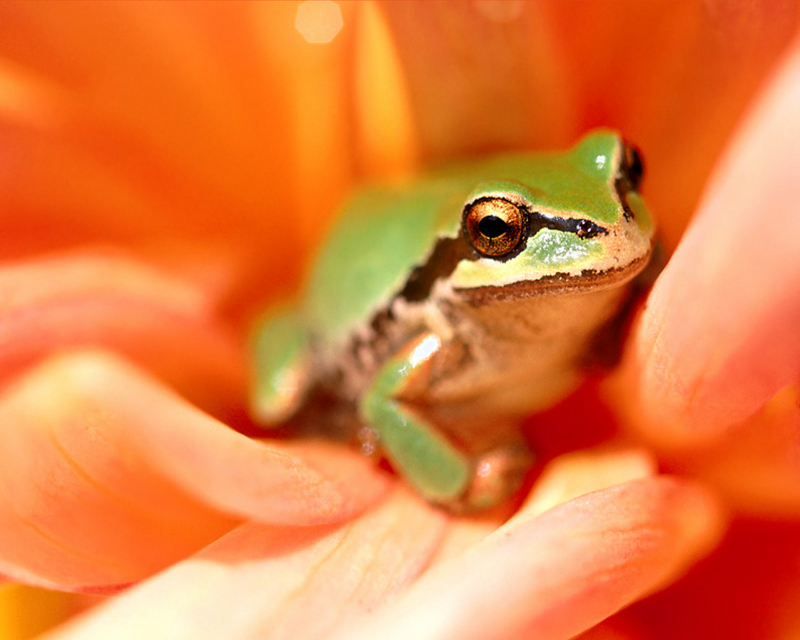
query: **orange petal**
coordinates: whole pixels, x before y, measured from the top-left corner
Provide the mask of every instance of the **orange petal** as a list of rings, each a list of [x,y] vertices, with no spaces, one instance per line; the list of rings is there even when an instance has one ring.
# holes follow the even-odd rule
[[[241,348],[231,333],[214,318],[214,302],[198,287],[115,253],[94,251],[84,251],[39,260],[14,263],[0,268],[0,378],[4,378],[56,350],[88,346],[106,347],[120,352],[162,377],[196,403],[222,417],[241,420],[244,403],[246,369]]]
[[[572,82],[563,71],[560,58],[556,54],[559,43],[553,36],[545,7],[537,3],[464,2],[460,3],[386,2],[378,5],[385,15],[399,52],[400,63],[405,68],[412,109],[418,124],[423,155],[435,159],[496,149],[563,143],[574,131]]]
[[[647,630],[645,637],[652,640],[703,640],[722,638],[733,640],[787,640],[797,638],[799,613],[800,581],[798,574],[800,563],[800,522],[747,519],[735,519],[720,546],[683,578],[667,589],[623,611],[618,617],[630,623],[633,629]]]
[[[731,508],[741,513],[764,518],[800,518],[800,416],[797,388],[787,388],[773,398],[759,414],[745,424],[733,430],[723,439],[711,446],[690,452],[684,451],[663,455],[663,466],[673,472],[690,475],[703,480],[716,487]]]
[[[399,491],[379,508],[342,527],[325,526],[297,531],[291,538],[273,528],[251,524],[236,529],[203,552],[121,596],[63,630],[48,636],[50,640],[139,637],[157,639],[176,638],[242,640],[246,638],[283,637],[299,639],[328,638],[333,630],[347,626],[354,618],[376,607],[405,588],[423,569],[441,537],[446,521],[442,514],[422,505],[420,501]]]
[[[55,147],[70,146],[94,169],[85,173],[98,185],[120,185],[104,207],[100,198],[93,199],[91,188],[82,188],[78,194],[85,204],[95,205],[99,216],[116,217],[115,224],[137,225],[143,229],[190,221],[197,230],[201,221],[221,232],[238,226],[229,224],[232,215],[256,224],[260,215],[251,205],[286,201],[287,189],[263,187],[290,177],[291,165],[284,156],[291,147],[284,97],[276,90],[275,72],[262,62],[256,17],[249,5],[209,4],[204,7],[188,7],[180,3],[147,4],[111,2],[97,5],[66,1],[47,10],[33,3],[5,4],[0,13],[0,51],[23,78],[50,89],[48,96],[58,116],[54,121],[37,123]],[[42,169],[52,170],[53,166],[37,164],[33,176],[25,166],[18,166],[22,177],[38,178],[33,186],[44,187],[52,206],[76,191],[58,192],[59,182],[44,181]],[[136,207],[144,217],[119,216],[120,204],[138,204],[125,183],[142,185],[155,199],[155,208]],[[32,198],[41,197],[26,187],[21,195]],[[217,204],[227,203],[223,220]],[[286,26],[289,33],[294,28],[290,18]]]
[[[606,621],[575,637],[575,640],[644,640],[649,637],[643,632],[637,632],[616,621],[608,622]]]
[[[536,637],[542,640],[571,637],[674,578],[701,555],[705,554],[719,537],[723,526],[718,504],[703,488],[683,481],[664,477],[640,480],[599,491],[557,507],[538,517],[518,517],[467,553],[426,573],[402,599],[370,619],[360,630],[341,637],[374,638],[460,639]]]
[[[800,352],[800,255],[796,241],[800,234],[800,218],[797,214],[797,168],[800,163],[800,40],[726,154],[696,218],[652,292],[636,336],[635,356],[641,372],[640,407],[651,436],[675,445],[716,437],[722,430],[754,414],[778,389],[797,381]]]
[[[78,613],[81,609],[80,600],[95,597],[82,594],[64,593],[16,584],[0,584],[0,637],[4,640],[25,640],[36,637]]]
[[[83,354],[51,359],[7,388],[0,398],[0,425],[4,425],[0,488],[0,571],[18,580],[70,588],[124,583],[139,579],[206,545],[233,525],[240,516],[283,525],[307,525],[346,519],[380,497],[386,484],[372,467],[355,455],[331,457],[321,472],[286,447],[258,443],[231,430],[185,402],[158,383],[107,354]]]
[[[0,256],[13,257],[92,241],[141,246],[174,242],[200,243],[235,253],[248,265],[249,280],[240,284],[242,291],[264,296],[297,276],[299,260],[349,181],[352,165],[348,143],[347,58],[354,25],[352,19],[331,45],[305,43],[293,24],[298,3],[165,2],[156,4],[119,2],[89,3],[67,1],[46,8],[35,3],[15,2],[0,5],[0,209],[5,213],[0,220]]]

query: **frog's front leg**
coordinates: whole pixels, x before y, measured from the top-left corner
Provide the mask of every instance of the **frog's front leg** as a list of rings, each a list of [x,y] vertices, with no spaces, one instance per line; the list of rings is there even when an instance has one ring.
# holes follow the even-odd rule
[[[435,332],[426,332],[413,339],[391,357],[381,368],[359,404],[361,419],[378,434],[382,448],[395,467],[424,498],[457,511],[488,508],[506,498],[519,487],[534,459],[522,437],[512,437],[472,457],[461,452],[414,406],[413,399],[421,396],[435,381],[434,362],[437,357],[445,357],[443,351],[448,346]]]
[[[300,316],[292,306],[278,306],[261,320],[255,331],[253,385],[251,412],[256,420],[267,426],[279,424],[293,415],[302,404],[310,383],[309,335],[302,322]]]
[[[418,336],[390,358],[378,372],[372,384],[360,401],[359,408],[362,419],[377,432],[383,449],[395,467],[421,495],[433,502],[455,504],[466,492],[472,476],[472,465],[470,460],[452,445],[403,398],[409,395],[408,390],[426,386],[430,378],[433,360],[442,348],[442,342],[438,335],[429,332]]]

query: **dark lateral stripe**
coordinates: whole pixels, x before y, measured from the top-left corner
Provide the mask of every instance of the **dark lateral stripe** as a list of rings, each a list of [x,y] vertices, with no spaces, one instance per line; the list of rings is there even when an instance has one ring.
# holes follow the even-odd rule
[[[516,250],[504,256],[492,257],[483,256],[470,245],[463,232],[454,238],[444,237],[439,239],[426,262],[414,268],[398,296],[409,302],[419,302],[427,299],[437,279],[448,277],[462,260],[476,260],[480,258],[486,258],[504,262],[514,258],[526,248],[528,240],[543,228],[572,233],[582,238],[590,238],[608,233],[607,229],[590,220],[581,218],[565,218],[545,216],[537,212],[527,211],[526,216],[527,229],[523,240]]]
[[[445,237],[438,240],[427,261],[413,269],[403,288],[398,295],[409,302],[419,302],[427,299],[436,280],[449,276],[461,260],[474,260],[479,258],[480,254],[470,247],[464,236],[460,234],[455,238]]]

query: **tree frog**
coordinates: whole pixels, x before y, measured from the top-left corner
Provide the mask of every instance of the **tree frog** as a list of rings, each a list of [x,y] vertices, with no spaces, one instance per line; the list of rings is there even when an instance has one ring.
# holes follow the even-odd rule
[[[256,419],[266,424],[322,422],[332,434],[348,423],[365,453],[381,454],[416,491],[430,501],[456,510],[483,509],[499,502],[516,489],[533,458],[519,427],[522,416],[550,407],[579,385],[598,333],[616,318],[629,296],[631,283],[647,264],[653,251],[654,224],[638,191],[644,167],[636,149],[611,130],[595,130],[564,152],[514,153],[438,168],[412,181],[366,187],[352,197],[310,271],[301,301],[269,311],[258,328],[255,343],[255,381],[252,405]]]

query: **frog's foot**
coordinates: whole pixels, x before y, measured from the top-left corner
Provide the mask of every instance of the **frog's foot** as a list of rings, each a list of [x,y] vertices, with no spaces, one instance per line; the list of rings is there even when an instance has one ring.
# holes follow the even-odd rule
[[[425,333],[410,342],[387,361],[379,371],[374,381],[359,403],[359,410],[362,420],[377,433],[381,448],[396,470],[424,497],[431,502],[447,505],[457,503],[469,485],[472,473],[472,465],[468,457],[458,450],[404,398],[414,395],[412,390],[426,387],[431,375],[432,362],[443,346],[440,338],[434,333]]]
[[[525,442],[517,441],[507,444],[501,445],[482,454],[475,461],[470,483],[461,497],[458,504],[450,507],[455,510],[468,511],[487,509],[500,503],[519,489],[534,460],[534,456]]]

